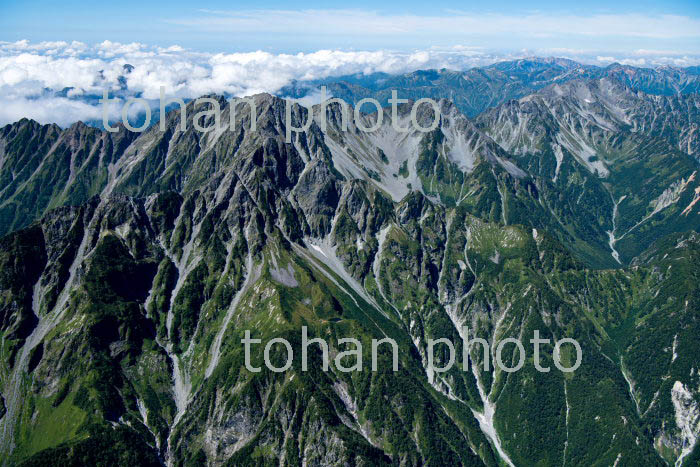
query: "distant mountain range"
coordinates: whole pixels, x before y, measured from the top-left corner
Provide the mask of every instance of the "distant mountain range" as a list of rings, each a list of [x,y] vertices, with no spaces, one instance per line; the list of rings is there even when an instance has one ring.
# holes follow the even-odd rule
[[[87,464],[186,465],[697,465],[700,459],[700,371],[695,353],[700,343],[700,206],[698,69],[592,67],[561,59],[536,59],[502,63],[465,72],[422,71],[400,76],[373,75],[326,82],[334,95],[351,102],[364,97],[387,98],[388,89],[398,89],[401,97],[440,99],[440,124],[434,131],[399,133],[387,108],[377,132],[362,132],[354,119],[344,132],[340,106],[327,106],[327,129],[320,129],[320,105],[312,108],[314,123],[285,144],[285,101],[267,94],[256,95],[257,129],[251,132],[249,111],[237,112],[233,131],[202,133],[193,129],[194,101],[187,104],[188,131],[178,132],[179,110],[167,114],[165,131],[107,133],[79,122],[65,129],[24,119],[0,129],[0,405],[0,452],[7,465]],[[300,326],[329,341],[333,355],[348,348],[338,340],[392,337],[400,344],[399,372],[391,372],[391,352],[380,353],[379,372],[323,372],[315,346],[310,371],[302,371],[297,361],[284,373],[246,371],[241,340],[245,329],[264,342],[282,335],[300,356]],[[581,366],[573,373],[535,371],[530,353],[520,372],[483,371],[484,351],[477,344],[463,363],[461,327],[495,347],[509,337],[528,343],[535,329],[546,339],[576,338],[584,352]],[[444,337],[455,343],[457,366],[441,374],[428,371],[427,341]],[[305,121],[308,109],[294,104],[293,124]],[[396,124],[407,127],[409,106],[400,106]],[[553,345],[542,345],[544,366],[552,366]],[[511,367],[518,358],[508,345],[503,357]],[[298,85],[285,92],[299,96],[311,90]],[[364,114],[362,127],[376,122],[377,114]],[[417,116],[422,123],[433,119],[426,107]],[[222,95],[223,121],[229,121],[230,109]],[[437,365],[448,361],[447,352],[436,352]],[[571,365],[572,353],[562,350],[563,361]]]
[[[350,102],[356,102],[363,98],[372,97],[385,104],[391,96],[391,90],[397,90],[399,97],[416,100],[425,97],[436,99],[445,98],[451,101],[468,117],[474,117],[486,110],[512,99],[518,99],[553,84],[562,84],[568,81],[609,78],[629,87],[647,93],[667,96],[700,92],[700,67],[677,68],[671,67],[643,68],[614,64],[604,67],[583,64],[564,58],[534,58],[500,62],[489,66],[472,68],[466,71],[440,70],[421,70],[401,75],[391,75],[383,73],[360,74],[308,82],[296,82],[281,91],[281,95],[301,98],[322,85],[326,85],[330,94]]]

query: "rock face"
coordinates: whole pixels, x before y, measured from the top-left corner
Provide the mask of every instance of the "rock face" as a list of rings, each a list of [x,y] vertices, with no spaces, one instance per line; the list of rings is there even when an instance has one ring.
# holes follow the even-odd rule
[[[697,438],[698,367],[693,355],[700,337],[699,245],[697,209],[680,214],[691,201],[696,161],[673,140],[628,122],[606,104],[574,112],[593,90],[619,95],[601,81],[548,89],[523,101],[508,103],[472,122],[447,101],[440,101],[441,124],[432,132],[396,132],[388,109],[377,132],[365,133],[351,120],[344,132],[340,107],[328,106],[326,130],[320,127],[320,107],[311,108],[313,123],[286,143],[285,102],[268,95],[256,95],[257,129],[251,132],[251,112],[237,114],[231,129],[201,133],[193,129],[194,104],[187,106],[188,131],[177,131],[180,114],[169,113],[164,133],[156,127],[140,135],[104,134],[80,125],[64,130],[23,121],[2,129],[0,178],[11,181],[2,197],[4,236],[0,241],[1,386],[6,412],[0,419],[0,451],[7,463],[91,462],[187,465],[511,465],[652,465],[692,459],[691,440]],[[274,337],[284,337],[301,356],[301,326],[327,341],[332,358],[353,348],[341,339],[352,336],[362,343],[363,368],[357,372],[321,371],[321,348],[310,346],[307,372],[297,357],[285,373],[271,372],[263,363],[263,345]],[[520,338],[527,348],[534,329],[551,342],[540,347],[548,373],[537,372],[530,361],[515,374],[483,367],[503,339]],[[551,341],[575,337],[582,349],[581,367],[569,375],[553,368]],[[457,363],[443,374],[429,370],[428,339],[452,340]],[[651,236],[636,252],[621,247],[617,236],[635,222]],[[379,346],[377,371],[371,371],[371,339],[394,338],[399,348],[398,372],[392,372],[392,349]],[[251,355],[255,373],[246,369],[242,340],[246,330],[262,341]],[[477,345],[462,353],[463,326],[490,344],[490,355]],[[670,158],[665,167],[650,153],[630,154],[648,142]],[[285,362],[284,346],[271,346],[270,359],[279,368]],[[290,113],[297,129],[309,114],[296,104]],[[611,256],[608,230],[612,231],[623,267]],[[410,108],[400,108],[395,123],[407,128]],[[512,368],[519,357],[506,346],[501,357]],[[450,357],[436,348],[434,364],[441,367]],[[658,437],[677,441],[680,449],[664,449]],[[637,105],[648,97],[619,90]],[[15,185],[21,162],[32,166]],[[379,116],[365,115],[361,126],[369,127]],[[583,142],[600,155],[582,155]],[[629,167],[648,184],[640,189]],[[564,363],[573,364],[572,353],[562,350]],[[668,125],[681,125],[679,117],[667,116]],[[229,106],[224,106],[222,121],[229,121]]]
[[[691,453],[697,442],[698,436],[700,432],[700,408],[692,392],[687,389],[680,381],[676,381],[673,387],[671,396],[675,412],[675,417],[676,425],[680,431],[680,442],[681,453],[676,463],[679,466],[683,464],[683,459]]]

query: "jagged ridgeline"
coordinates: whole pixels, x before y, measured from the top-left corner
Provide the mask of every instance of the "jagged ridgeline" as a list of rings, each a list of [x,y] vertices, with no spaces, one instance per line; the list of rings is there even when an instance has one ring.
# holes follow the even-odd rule
[[[448,97],[467,117],[475,117],[486,110],[511,100],[521,98],[553,84],[561,84],[569,81],[609,78],[634,89],[650,94],[670,96],[700,92],[700,68],[696,66],[683,68],[665,66],[653,68],[642,68],[614,63],[605,67],[583,64],[569,59],[553,57],[532,57],[511,61],[505,61],[482,67],[476,67],[463,71],[446,69],[420,70],[404,74],[394,75],[385,73],[361,74],[327,78],[311,82],[294,82],[282,90],[286,96],[300,97],[308,95],[310,89],[325,85],[329,93],[350,102],[357,102],[363,98],[374,98],[388,106],[392,90],[396,90],[399,96],[415,100],[428,97],[437,100]]]
[[[2,407],[0,451],[6,465],[89,464],[170,465],[657,465],[698,462],[698,376],[700,243],[696,200],[697,96],[652,97],[605,79],[557,86],[486,112],[474,124],[447,101],[440,101],[441,121],[432,133],[395,131],[409,126],[409,106],[400,108],[395,122],[387,109],[377,132],[362,132],[353,120],[343,132],[339,105],[328,106],[326,131],[317,124],[321,107],[314,107],[314,124],[285,144],[285,102],[269,95],[256,95],[257,129],[250,131],[250,108],[240,108],[232,129],[203,133],[193,129],[194,103],[187,107],[187,132],[178,131],[180,112],[169,113],[164,131],[105,133],[78,123],[66,130],[24,120],[0,130],[0,163],[0,299]],[[536,329],[544,339],[576,338],[582,348],[581,366],[571,374],[553,369],[553,345],[542,345],[542,363],[553,371],[536,372],[530,351],[520,372],[483,371],[484,348],[473,346],[469,363],[463,361],[462,327],[492,344],[514,337],[527,344]],[[311,346],[308,372],[297,357],[288,372],[274,373],[263,364],[261,347],[251,356],[259,374],[245,369],[242,338],[246,329],[264,342],[283,336],[301,356],[300,327],[327,341],[333,355],[349,349],[338,340],[351,336],[363,343],[363,370],[358,372],[322,371],[320,349]],[[428,372],[427,339],[449,338],[456,346],[456,364],[446,373]],[[392,337],[399,345],[399,370],[393,373],[390,347],[379,347],[378,371],[371,371],[371,340]],[[291,120],[297,128],[307,119],[307,109],[294,105]],[[510,368],[518,362],[514,346],[507,346],[502,358]],[[287,357],[283,346],[275,346],[271,358],[279,368]],[[433,117],[427,105],[417,117],[426,127]],[[372,126],[378,115],[362,115],[364,129]],[[566,347],[561,358],[570,367],[575,355]],[[436,366],[448,362],[449,354],[436,351]],[[222,121],[229,121],[230,108],[222,101]]]

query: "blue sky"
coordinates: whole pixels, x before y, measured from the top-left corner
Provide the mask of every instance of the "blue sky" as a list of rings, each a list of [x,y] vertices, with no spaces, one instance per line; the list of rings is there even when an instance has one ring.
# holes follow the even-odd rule
[[[307,52],[322,49],[365,50],[408,50],[459,45],[490,50],[549,49],[568,49],[591,52],[649,50],[694,54],[700,52],[700,2],[688,0],[662,1],[639,0],[570,2],[546,0],[534,2],[499,0],[485,2],[423,1],[395,1],[381,2],[362,0],[344,3],[313,0],[294,4],[277,1],[258,1],[216,2],[185,1],[153,2],[128,0],[119,2],[40,1],[10,2],[2,0],[0,4],[0,40],[11,41],[26,39],[31,42],[63,40],[96,43],[108,40],[122,43],[135,41],[160,46],[176,45],[209,52],[236,52],[258,50],[274,52]]]

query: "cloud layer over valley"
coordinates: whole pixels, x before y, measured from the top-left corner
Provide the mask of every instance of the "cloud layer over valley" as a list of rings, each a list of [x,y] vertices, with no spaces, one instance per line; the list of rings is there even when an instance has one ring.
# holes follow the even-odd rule
[[[614,61],[637,66],[654,66],[659,65],[688,66],[700,63],[699,57],[643,50],[622,56],[607,54],[587,54],[573,50],[523,51],[516,53],[496,53],[478,48],[460,46],[403,52],[386,50],[362,51],[321,50],[309,53],[285,54],[260,51],[233,53],[202,53],[177,46],[160,47],[134,43],[126,44],[107,41],[94,45],[77,42],[0,42],[0,126],[27,117],[43,123],[57,123],[64,127],[78,120],[91,121],[102,119],[102,110],[98,101],[105,89],[122,100],[134,96],[158,100],[160,87],[164,86],[167,95],[191,98],[213,93],[231,96],[240,96],[263,92],[277,93],[290,83],[309,81],[338,76],[379,72],[394,74],[422,69],[443,68],[462,70],[535,54],[565,56],[584,62],[606,65]],[[118,106],[110,111],[112,117],[117,117]]]

